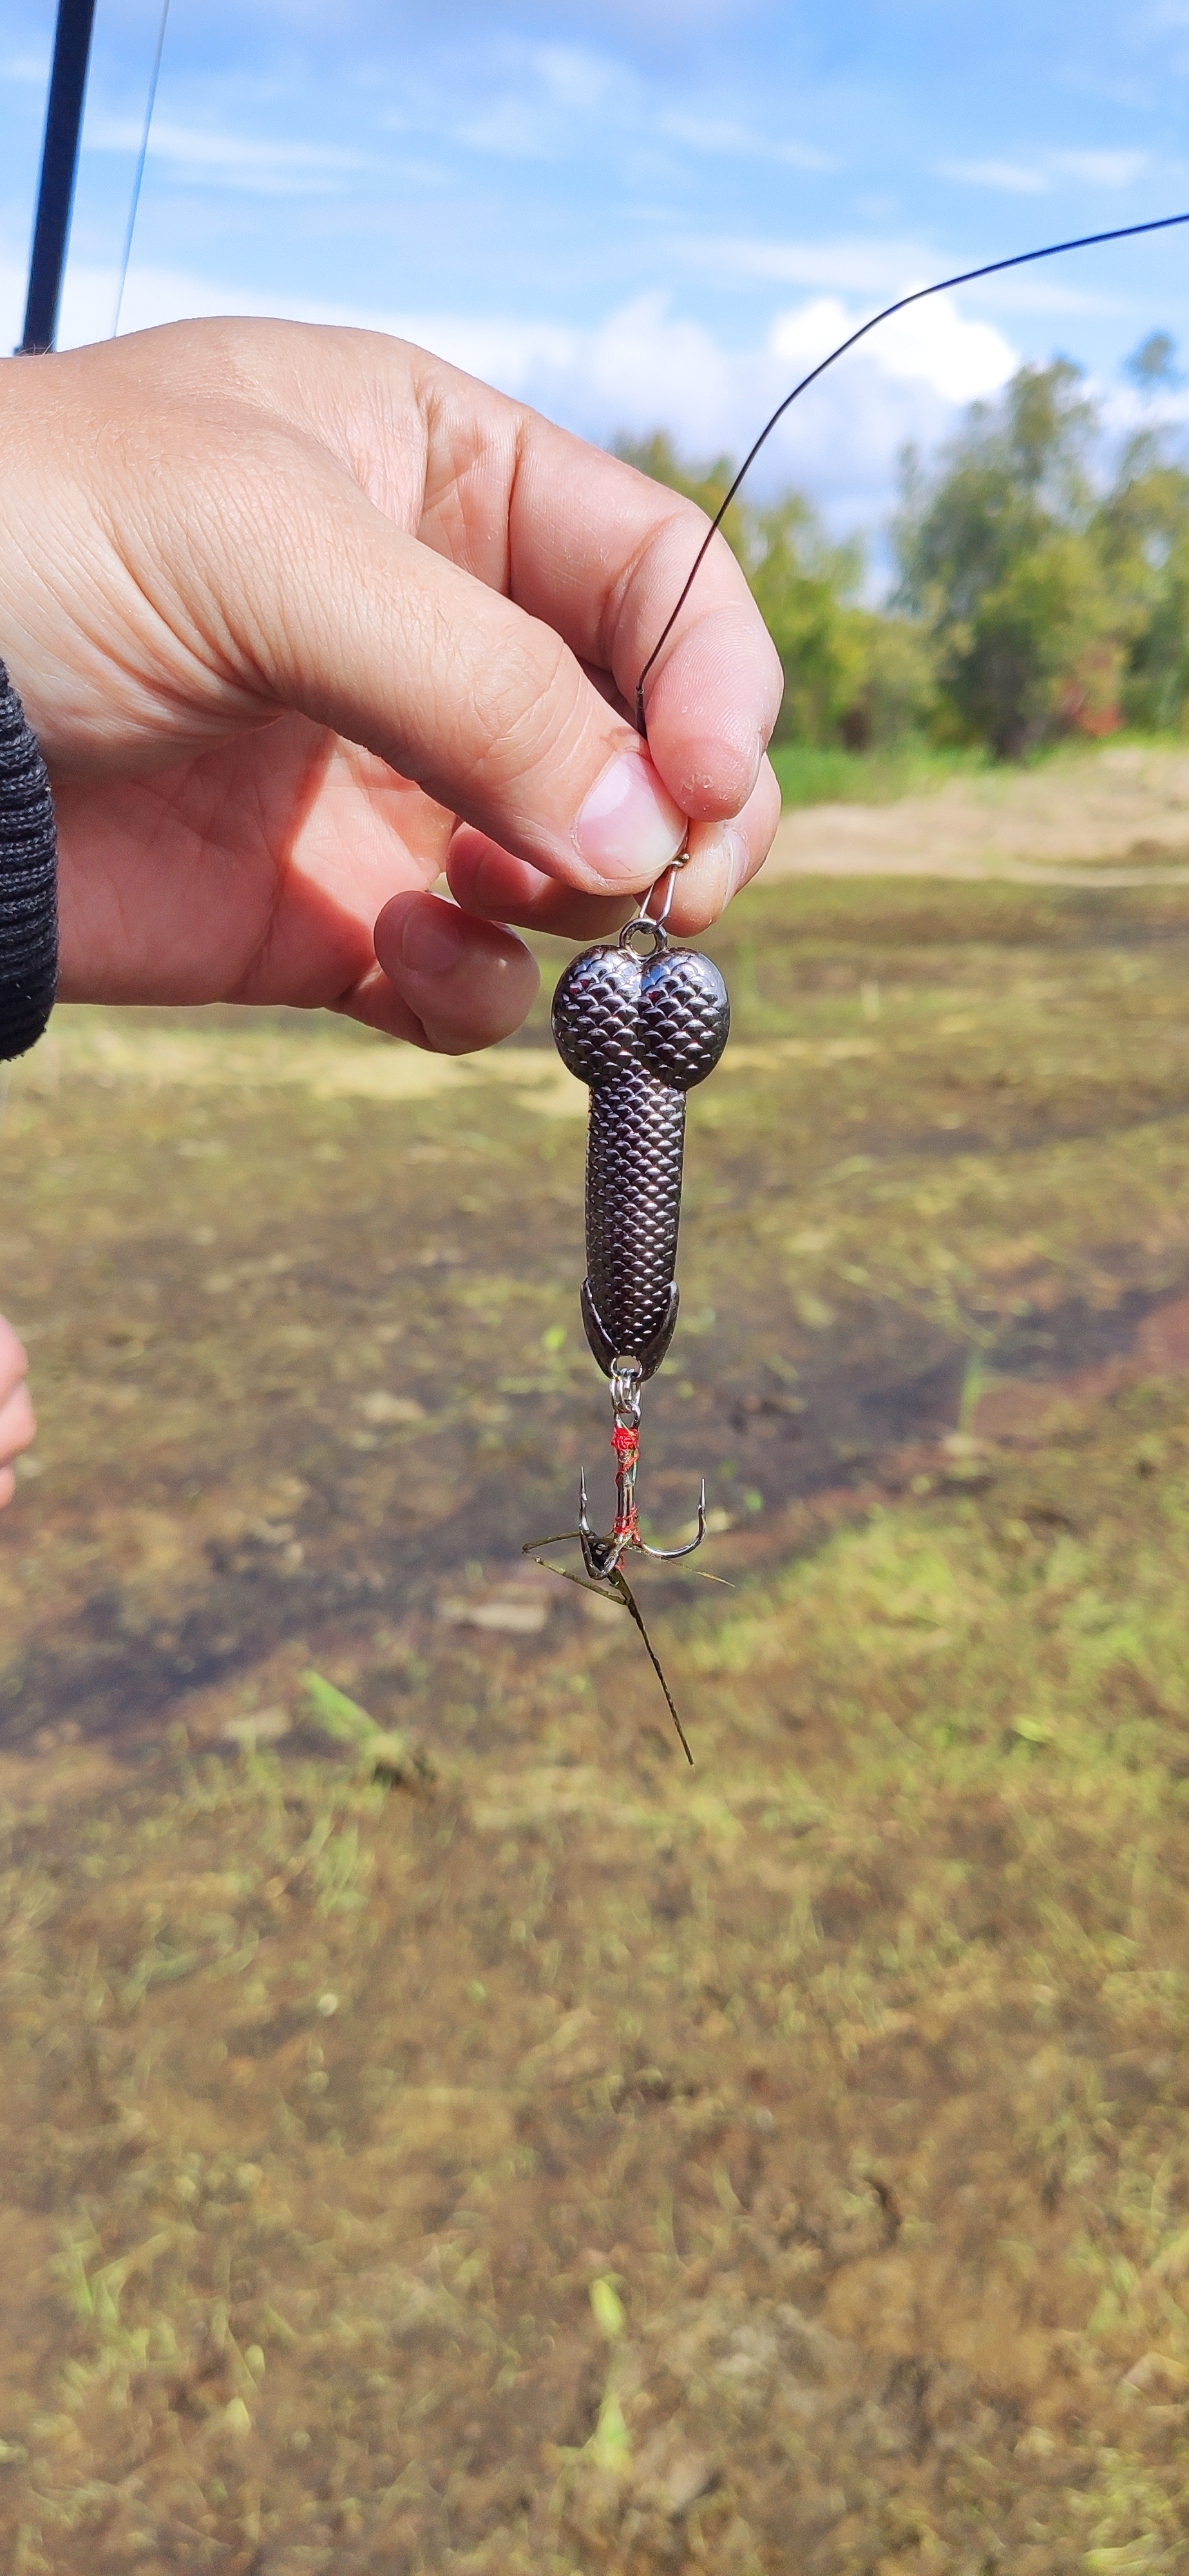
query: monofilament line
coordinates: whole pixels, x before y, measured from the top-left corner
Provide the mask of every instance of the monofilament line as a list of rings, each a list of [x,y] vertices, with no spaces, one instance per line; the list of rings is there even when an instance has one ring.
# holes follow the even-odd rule
[[[646,738],[644,685],[684,606],[711,542],[758,454],[785,412],[824,372],[881,323],[918,302],[994,274],[1062,254],[1185,225],[1189,220],[1188,211],[1055,243],[984,264],[907,293],[865,321],[807,373],[777,407],[761,431],[736,474],[702,542],[679,597],[640,674],[636,687],[636,722],[638,732]]]
[[[171,0],[163,0],[163,4],[149,86],[143,130],[134,181],[111,333],[112,338],[118,336],[121,313],[145,168]]]

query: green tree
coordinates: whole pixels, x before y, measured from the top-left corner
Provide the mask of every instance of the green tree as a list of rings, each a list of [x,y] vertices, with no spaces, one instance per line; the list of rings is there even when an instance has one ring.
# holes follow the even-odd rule
[[[667,432],[659,429],[641,441],[622,434],[613,443],[614,454],[654,480],[695,502],[712,519],[717,515],[736,471],[733,460],[725,455],[701,465],[681,460]],[[741,562],[746,560],[749,539],[746,506],[735,502],[728,511],[721,531]]]
[[[1150,731],[1182,728],[1189,716],[1189,474],[1171,451],[1173,432],[1152,415],[1158,396],[1183,382],[1175,363],[1175,344],[1166,332],[1151,334],[1127,362],[1126,371],[1150,408],[1148,420],[1124,445],[1113,484],[1097,512],[1096,532],[1108,579],[1128,618],[1129,638],[1121,704],[1127,721]]]
[[[808,500],[791,492],[773,507],[749,513],[748,550],[743,559],[754,595],[781,659],[786,686],[776,738],[822,743],[841,739],[861,696],[866,676],[867,620],[855,602],[864,569],[859,546],[832,546]]]
[[[929,689],[921,647],[901,620],[890,649],[886,648],[883,621],[857,604],[864,567],[861,547],[831,543],[809,501],[792,491],[766,509],[735,501],[727,512],[722,531],[744,569],[782,661],[786,688],[776,738],[822,743],[881,739],[900,725],[905,707],[916,708]],[[726,456],[703,466],[681,462],[663,431],[643,441],[617,440],[616,454],[693,500],[713,518],[731,484],[734,468]]]
[[[1045,368],[1023,367],[997,405],[974,404],[931,478],[909,457],[897,536],[901,573],[900,604],[925,625],[934,646],[944,728],[960,738],[985,738],[1002,757],[1015,757],[1061,730],[1108,731],[1115,722],[1129,623],[1108,578],[1095,527],[1096,502],[1087,462],[1099,426],[1096,408],[1080,391],[1081,371],[1063,359]]]
[[[1147,336],[1125,363],[1125,371],[1140,392],[1148,399],[1158,391],[1173,389],[1180,385],[1183,379],[1176,365],[1176,344],[1168,332],[1158,331]]]
[[[914,735],[924,739],[933,728],[937,697],[934,659],[928,635],[921,623],[901,615],[869,610],[861,612],[863,631],[863,667],[861,685],[841,724],[842,739],[852,750],[888,749]]]

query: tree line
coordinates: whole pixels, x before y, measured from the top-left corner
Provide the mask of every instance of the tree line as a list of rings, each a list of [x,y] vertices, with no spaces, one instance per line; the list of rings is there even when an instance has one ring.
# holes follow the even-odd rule
[[[727,512],[723,531],[741,563],[782,659],[786,690],[776,739],[881,750],[914,735],[941,744],[985,745],[997,758],[1018,758],[1063,734],[1105,735],[1123,725],[1150,732],[1189,730],[1189,467],[1179,458],[1175,430],[1158,416],[1161,398],[1179,383],[1169,335],[1156,332],[1127,363],[1146,415],[1106,464],[1102,409],[1068,359],[1021,367],[997,401],[972,404],[955,435],[928,464],[912,449],[902,459],[900,501],[892,531],[897,579],[886,609],[863,605],[865,558],[861,543],[834,544],[809,499],[793,490],[767,508],[738,501]],[[616,452],[715,515],[734,474],[728,457],[700,467],[683,464],[664,432],[643,441],[617,440]]]

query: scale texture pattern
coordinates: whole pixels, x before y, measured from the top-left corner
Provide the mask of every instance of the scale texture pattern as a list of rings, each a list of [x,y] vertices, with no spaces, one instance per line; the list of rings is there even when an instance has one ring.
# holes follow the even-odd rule
[[[629,950],[594,948],[576,957],[559,982],[553,1010],[554,1034],[564,1062],[592,1090],[586,1173],[587,1292],[609,1348],[601,1347],[587,1319],[588,1338],[604,1370],[613,1355],[635,1353],[650,1372],[659,1363],[676,1315],[672,1293],[680,1213],[686,1092],[714,1070],[729,1033],[729,1002],[721,976],[712,962],[694,951],[667,951],[645,962]]]
[[[716,1066],[726,1044],[730,1022],[729,1001],[722,976],[711,960],[693,950],[667,952],[645,965],[639,993],[639,1033],[641,1058],[658,1078],[685,1091],[703,1081]]]
[[[642,962],[634,954],[617,948],[596,947],[574,957],[558,984],[551,1021],[558,1049],[569,1070],[592,1089],[611,1080],[637,1059]]]
[[[685,1093],[661,1083],[646,1068],[637,1065],[592,1092],[586,1168],[586,1259],[590,1295],[617,1353],[641,1355],[665,1323],[675,1264],[680,1212],[685,1115]]]

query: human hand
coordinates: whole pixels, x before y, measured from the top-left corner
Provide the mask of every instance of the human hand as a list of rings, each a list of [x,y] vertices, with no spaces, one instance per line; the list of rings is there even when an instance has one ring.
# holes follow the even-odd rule
[[[649,683],[649,758],[626,718],[636,679],[678,595],[706,525],[694,506],[412,346],[371,334],[265,322],[186,323],[0,369],[0,646],[54,779],[61,856],[62,998],[137,1002],[237,1001],[328,1006],[418,1044],[453,1052],[492,1042],[519,1024],[536,990],[536,967],[508,922],[594,938],[620,923],[692,829],[670,921],[683,933],[704,927],[763,860],[780,806],[764,747],[779,702],[780,668],[737,564],[718,539]],[[445,868],[457,909],[427,892]]]
[[[36,1423],[25,1379],[27,1360],[23,1347],[9,1324],[0,1316],[0,1509],[11,1501],[15,1482],[11,1462],[30,1445],[35,1435]]]

